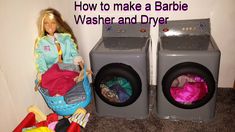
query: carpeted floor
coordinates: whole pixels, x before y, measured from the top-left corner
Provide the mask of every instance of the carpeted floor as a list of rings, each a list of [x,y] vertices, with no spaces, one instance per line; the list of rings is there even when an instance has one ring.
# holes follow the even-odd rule
[[[154,113],[154,111],[150,111],[149,117],[146,119],[126,120],[128,119],[109,117],[99,117],[95,115],[94,110],[94,101],[87,109],[91,114],[90,119],[86,127],[80,130],[82,131],[93,132],[159,132],[157,131],[164,132],[235,132],[235,90],[233,89],[220,88],[217,95],[216,112],[216,116],[212,121],[208,122],[204,122],[200,123],[201,122],[181,121],[174,121],[159,119]]]

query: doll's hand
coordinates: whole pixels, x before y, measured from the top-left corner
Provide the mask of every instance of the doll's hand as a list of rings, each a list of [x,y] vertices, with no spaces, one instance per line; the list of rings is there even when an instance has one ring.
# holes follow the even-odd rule
[[[84,67],[84,61],[82,57],[80,56],[76,56],[74,59],[74,65],[80,66],[81,69],[85,68]]]
[[[86,71],[88,75],[94,74],[93,73],[91,69],[87,69]]]
[[[82,57],[80,56],[76,56],[73,61],[74,65],[79,65],[83,70],[84,65],[84,61]]]
[[[74,79],[74,81],[78,83],[79,82],[83,80],[84,78],[84,74],[90,75],[94,73],[89,69],[87,69],[85,74],[83,69],[79,74],[79,76],[76,76]]]
[[[78,62],[79,65],[82,70],[84,67],[84,62]]]
[[[41,84],[41,76],[43,76],[39,73],[38,72],[37,77],[35,81],[35,85],[34,90],[37,91],[38,91],[38,89]]]
[[[41,81],[40,81],[36,83],[34,89],[35,92],[37,92],[41,84]]]

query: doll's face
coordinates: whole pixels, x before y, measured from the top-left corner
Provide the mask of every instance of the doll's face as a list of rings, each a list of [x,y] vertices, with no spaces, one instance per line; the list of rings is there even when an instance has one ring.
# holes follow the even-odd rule
[[[52,16],[48,15],[46,16],[45,16],[43,24],[44,25],[44,29],[49,35],[53,36],[56,30],[57,26],[57,22],[56,21]]]

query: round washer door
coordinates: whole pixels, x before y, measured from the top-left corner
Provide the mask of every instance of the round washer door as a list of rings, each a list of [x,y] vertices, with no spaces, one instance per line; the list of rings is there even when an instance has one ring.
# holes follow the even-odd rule
[[[187,62],[176,65],[169,70],[167,72],[163,78],[162,83],[163,92],[168,101],[172,104],[180,108],[189,109],[197,108],[202,106],[209,102],[212,97],[213,97],[215,90],[215,82],[213,76],[209,70],[207,68],[202,65],[195,63],[190,62]]]
[[[94,84],[95,88],[95,91],[100,98],[105,102],[108,104],[115,106],[119,106],[120,107],[129,105],[133,103],[137,100],[141,93],[141,86],[142,86],[140,77],[134,69],[127,65],[119,63],[113,63],[115,64],[110,64],[105,66],[100,70],[95,78]]]

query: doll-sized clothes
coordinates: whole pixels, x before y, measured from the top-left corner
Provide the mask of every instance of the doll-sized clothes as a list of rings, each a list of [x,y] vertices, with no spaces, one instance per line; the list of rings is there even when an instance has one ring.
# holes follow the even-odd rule
[[[36,41],[35,49],[34,51],[36,59],[36,68],[38,72],[42,74],[48,70],[53,64],[57,63],[59,59],[58,50],[56,46],[56,42],[57,42],[61,45],[60,46],[62,53],[63,63],[72,64],[75,57],[78,56],[79,56],[77,48],[77,45],[75,44],[73,39],[72,39],[70,34],[66,33],[55,33],[54,36],[51,36],[47,35],[40,38]]]
[[[58,94],[59,95],[63,96],[64,95],[72,88],[76,85],[76,82],[74,80],[75,77],[79,75],[79,73],[77,72],[72,71],[68,70],[64,70],[60,69],[57,63],[56,63],[42,75],[41,87],[48,90],[48,92],[50,96],[54,96]]]
[[[80,102],[85,100],[86,99],[86,95],[83,85],[83,81],[79,82],[70,90],[64,95],[64,99],[67,105],[68,104],[72,104]]]
[[[116,94],[118,96],[119,100],[121,103],[124,102],[130,98],[130,97],[125,90],[120,84],[115,84],[109,88],[111,89],[109,90],[113,90]]]
[[[204,82],[188,82],[182,87],[171,87],[171,89],[170,91],[172,96],[176,101],[181,103],[190,104],[201,99],[206,96],[206,95],[208,92],[208,88],[206,83]]]

